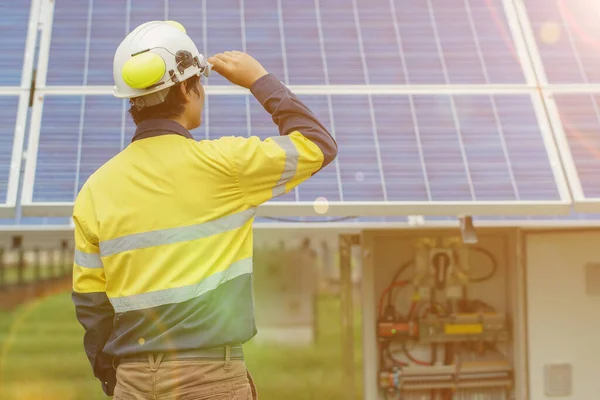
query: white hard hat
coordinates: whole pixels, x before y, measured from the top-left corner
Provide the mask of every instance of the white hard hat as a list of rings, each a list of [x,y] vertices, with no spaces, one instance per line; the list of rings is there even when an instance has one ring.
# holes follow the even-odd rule
[[[126,36],[117,49],[113,61],[114,96],[120,98],[134,98],[133,103],[140,109],[146,106],[151,106],[164,102],[170,87],[195,75],[204,75],[208,77],[211,66],[197,48],[181,24],[174,21],[150,21],[139,26]]]

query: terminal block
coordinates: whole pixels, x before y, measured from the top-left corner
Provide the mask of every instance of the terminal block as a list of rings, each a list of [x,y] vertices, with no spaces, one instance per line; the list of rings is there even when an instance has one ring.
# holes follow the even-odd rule
[[[455,390],[486,388],[512,388],[512,369],[508,361],[501,360],[497,361],[485,361],[461,362],[450,365],[428,366],[409,366],[398,369],[379,371],[379,387],[386,390],[393,389],[404,392],[410,392],[437,389],[442,390],[446,389]]]

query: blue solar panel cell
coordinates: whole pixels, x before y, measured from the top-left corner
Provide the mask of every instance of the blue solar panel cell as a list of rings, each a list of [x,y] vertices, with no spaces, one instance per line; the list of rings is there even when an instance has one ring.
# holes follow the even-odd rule
[[[435,201],[457,201],[473,198],[473,189],[469,177],[460,141],[460,132],[455,119],[455,112],[453,108],[452,99],[447,96],[428,95],[415,97],[415,112],[418,123],[422,145],[423,157],[432,198]]]
[[[131,134],[126,135],[123,128],[123,102],[106,96],[66,96],[64,97],[50,97],[46,99],[44,108],[36,173],[36,183],[33,197],[34,201],[72,201],[74,195],[97,168],[119,152]],[[83,116],[81,113],[83,105]]]
[[[394,16],[392,14],[389,0],[357,0],[357,8],[366,65],[368,70],[369,84],[401,84],[406,82],[405,71],[401,51],[396,33]]]
[[[7,203],[7,193],[13,145],[15,132],[17,112],[19,100],[18,96],[0,96],[0,203]]]
[[[77,177],[78,185],[77,191],[79,191],[84,183],[95,170],[115,155],[122,149],[125,142],[125,135],[122,116],[123,102],[106,96],[85,96],[85,109],[83,115],[83,128],[79,134],[80,145],[79,146]]]
[[[371,118],[368,100],[366,96],[332,96],[333,124],[334,122],[339,152],[340,176],[344,201],[383,201],[384,199],[380,166],[380,160],[377,153],[377,144]]]
[[[540,129],[531,100],[529,96],[513,95],[509,96],[495,96],[499,118],[506,143],[508,155],[517,186],[518,199],[531,201],[540,200],[558,200],[560,197]]]
[[[0,59],[0,86],[19,86],[21,83],[21,77],[23,68],[24,52],[27,34],[30,6],[31,2],[27,0],[5,0],[0,3],[0,13],[2,16],[2,24],[0,24],[0,35],[4,39],[0,41],[0,53],[2,56]]]
[[[205,1],[201,0],[168,0],[167,19],[177,21],[185,27],[187,33],[196,45],[200,53],[208,58],[205,34],[205,22],[204,5]]]
[[[33,190],[33,201],[47,202],[73,201],[76,189],[77,163],[78,155],[80,115],[82,107],[82,97],[77,96],[47,97],[44,102],[44,107],[39,140],[35,184]]]
[[[170,1],[158,0],[125,0],[126,4],[120,8],[124,18],[127,17],[127,8],[130,8],[129,14],[130,22],[129,31],[132,31],[136,27],[148,21],[158,21],[170,19],[169,14],[170,6],[169,8]],[[188,7],[184,9],[188,12],[192,12],[192,8]],[[118,45],[122,38],[115,44]]]
[[[126,8],[126,0],[105,0],[101,1],[95,1],[92,6],[91,23],[89,26],[89,48],[84,55],[87,68],[87,74],[84,74],[82,85],[112,85],[113,81],[112,68],[113,57],[116,49],[123,38],[129,31],[127,24],[127,16],[124,12]]]
[[[244,17],[246,48],[247,52],[257,58],[267,70],[277,76],[282,81],[287,82],[284,66],[284,58],[283,54],[285,43],[283,36],[283,32],[280,28],[280,18],[278,4],[278,0],[254,0],[245,2],[244,13]]]
[[[357,31],[353,9],[352,0],[319,0],[320,5],[319,9],[321,29],[323,33],[323,44],[326,56],[327,65],[329,76],[329,82],[332,84],[365,84],[365,72],[363,67],[362,56],[359,48]]]
[[[412,96],[374,96],[373,100],[375,117],[377,124],[377,135],[379,139],[382,163],[385,174],[387,196],[389,201],[426,201],[431,199],[426,180],[422,160],[421,143],[419,137],[420,133],[414,119],[414,106]]]
[[[477,36],[469,8],[465,6],[465,0],[443,0],[443,7],[434,7],[430,10],[435,34],[439,40],[439,45],[443,50],[443,59],[444,65],[447,70],[447,82],[474,84],[488,81],[483,73],[481,55],[477,46]],[[438,1],[431,3],[442,4]]]
[[[307,84],[325,84],[325,73],[323,59],[324,52],[320,41],[319,28],[315,6],[313,1],[298,1],[296,2],[282,1],[282,14],[289,82],[296,85]]]
[[[249,135],[257,136],[263,140],[278,134],[277,128],[270,116],[264,109],[262,105],[258,101],[252,97],[247,97],[249,112],[250,125],[249,128]]]
[[[469,0],[465,4],[469,17],[477,34],[474,39],[478,42],[478,49],[484,65],[484,72],[487,76],[486,82],[497,84],[524,83],[525,79],[519,58],[516,50],[504,11],[503,2],[495,0],[491,1]]]
[[[209,139],[216,139],[225,136],[239,136],[246,137],[248,134],[246,110],[246,101],[245,96],[213,96],[209,98],[209,118],[208,135]]]
[[[583,0],[557,0],[553,1],[535,0],[526,0],[525,3],[549,83],[600,83],[600,54],[598,50],[598,42],[600,38],[597,15],[599,10],[597,5]]]
[[[468,161],[468,172],[472,183],[474,198],[478,200],[514,200],[519,198],[516,189],[516,185],[509,160],[503,131],[497,116],[496,99],[491,96],[466,97],[462,96],[455,96],[456,108],[466,160]]]
[[[408,71],[407,82],[413,84],[440,84],[447,83],[444,77],[443,71],[443,67],[435,40],[435,32],[431,23],[430,16],[430,11],[425,1],[414,2],[409,0],[403,1],[395,0],[395,17],[399,28],[400,34],[401,45]]]
[[[88,11],[91,1],[73,0],[55,1],[51,43],[48,64],[47,85],[83,85],[86,63],[88,28]]]
[[[584,196],[588,198],[600,198],[600,105],[600,96],[585,94],[557,94],[555,97],[563,127],[581,184]]]
[[[209,56],[218,53],[231,50],[243,50],[241,22],[242,18],[239,0],[221,0],[219,1],[206,1],[206,5],[207,13],[206,17],[207,29],[207,47]],[[227,84],[226,80],[215,72],[207,82],[211,85],[218,85]]]

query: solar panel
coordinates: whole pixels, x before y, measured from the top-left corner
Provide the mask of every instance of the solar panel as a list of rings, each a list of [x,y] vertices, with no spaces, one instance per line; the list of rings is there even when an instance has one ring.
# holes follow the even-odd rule
[[[598,16],[600,9],[599,3],[582,0],[527,0],[524,2],[541,59],[545,70],[545,74],[549,83],[600,83],[600,53],[597,48],[600,41],[600,31],[598,27]]]
[[[14,216],[17,197],[18,182],[21,163],[21,154],[23,147],[23,139],[27,113],[28,93],[20,95],[6,95],[0,96],[0,218],[5,217],[10,217]]]
[[[54,3],[54,27],[46,32],[51,35],[47,75],[47,85],[112,85],[112,56],[119,43],[128,32],[144,21],[174,19],[183,23],[201,51],[208,55],[232,49],[246,50],[258,59],[284,82],[295,85],[356,84],[520,84],[525,82],[521,66],[504,13],[501,0],[422,0],[320,0],[308,1],[252,0],[189,1],[177,0],[110,0],[102,1],[62,0]],[[208,83],[212,85],[227,84],[224,78],[216,76]]]
[[[559,140],[559,147],[572,192],[575,203],[575,209],[582,212],[600,212],[600,94],[587,94],[583,93],[567,94],[557,93],[547,99],[553,120],[555,131]]]
[[[380,214],[386,215],[470,213],[479,214],[541,213],[568,212],[569,199],[548,131],[539,125],[532,97],[523,94],[503,95],[314,95],[300,96],[336,136],[340,153],[336,161],[294,191],[270,202],[269,215],[315,215],[315,199],[326,198],[331,215]],[[35,205],[64,205],[67,212],[76,194],[89,175],[128,143],[134,128],[126,114],[123,101],[104,95],[46,95],[42,105],[38,99],[32,119],[31,144],[23,193],[24,212],[32,213]],[[255,99],[246,95],[214,95],[208,97],[204,128],[193,132],[196,139],[256,135],[262,138],[277,135],[277,130]]]
[[[32,1],[24,0],[3,0],[0,4],[0,13],[2,16],[2,24],[0,24],[0,35],[4,39],[0,41],[0,69],[0,86],[19,86],[21,85],[29,23],[30,11]]]

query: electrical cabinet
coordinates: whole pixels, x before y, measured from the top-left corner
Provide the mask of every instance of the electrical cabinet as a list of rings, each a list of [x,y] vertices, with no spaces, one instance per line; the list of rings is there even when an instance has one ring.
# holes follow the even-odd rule
[[[521,389],[520,377],[524,376],[522,355],[518,343],[523,343],[522,302],[518,262],[520,244],[517,229],[478,230],[477,243],[464,244],[459,229],[436,230],[364,231],[361,239],[363,248],[363,320],[365,400],[512,400]]]

